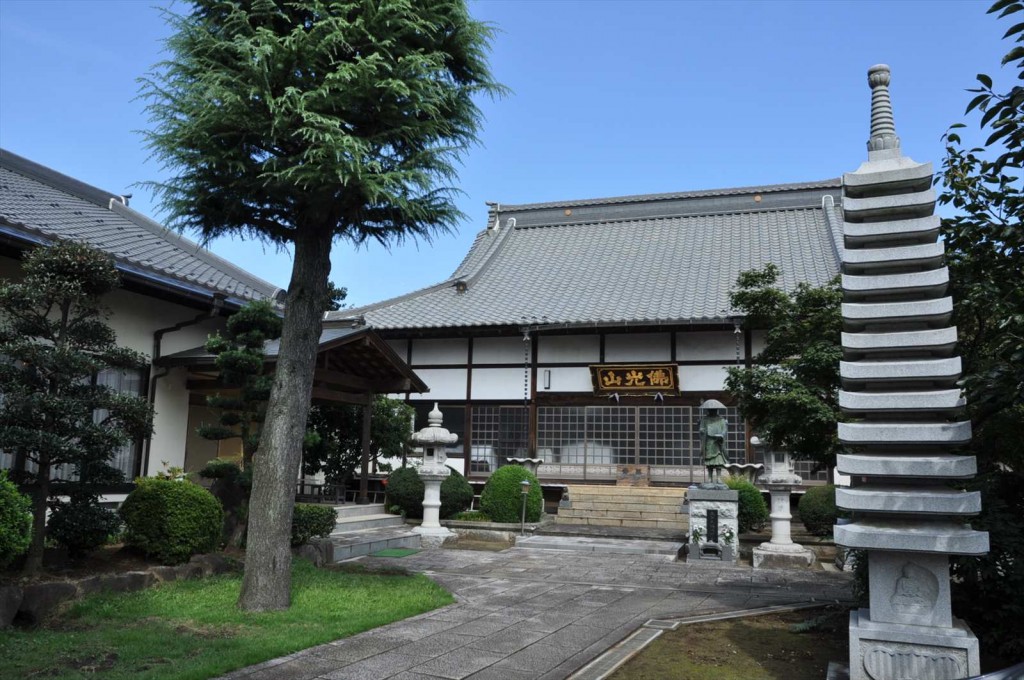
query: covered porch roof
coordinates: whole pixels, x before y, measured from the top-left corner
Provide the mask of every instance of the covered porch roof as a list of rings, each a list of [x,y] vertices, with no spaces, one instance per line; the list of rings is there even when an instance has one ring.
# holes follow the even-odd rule
[[[421,393],[428,392],[429,388],[404,361],[370,326],[355,326],[325,329],[321,334],[312,394],[314,399],[366,405],[373,394],[412,392]],[[191,375],[187,385],[189,392],[199,393],[226,389],[217,376],[216,357],[203,347],[199,347],[161,357],[154,363],[163,367],[188,367]],[[276,364],[280,348],[279,340],[266,343],[265,353],[267,364]]]

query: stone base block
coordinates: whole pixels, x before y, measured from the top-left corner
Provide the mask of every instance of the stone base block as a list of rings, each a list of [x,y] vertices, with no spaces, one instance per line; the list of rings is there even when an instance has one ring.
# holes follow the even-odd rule
[[[849,669],[847,665],[839,662],[831,661],[828,666],[827,671],[826,680],[849,680]]]
[[[752,563],[754,568],[777,569],[803,569],[810,568],[815,562],[814,552],[798,544],[793,544],[786,546],[779,546],[769,543],[764,543],[753,549],[753,558]]]
[[[963,621],[953,618],[953,627],[947,628],[872,622],[867,608],[850,613],[849,647],[850,651],[849,680],[903,680],[907,678],[918,680],[956,680],[977,675],[981,672],[978,640]]]
[[[420,535],[421,545],[424,548],[436,548],[441,546],[447,539],[454,539],[458,535],[444,527],[431,528],[427,528],[420,526],[412,529],[411,531]]]

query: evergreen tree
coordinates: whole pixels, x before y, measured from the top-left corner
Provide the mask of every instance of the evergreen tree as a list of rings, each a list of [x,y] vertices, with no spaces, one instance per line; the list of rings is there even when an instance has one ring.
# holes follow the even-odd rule
[[[385,244],[452,229],[460,215],[452,200],[455,165],[462,149],[475,141],[481,114],[472,97],[502,91],[491,77],[485,57],[493,29],[471,18],[462,0],[252,0],[245,2],[198,0],[189,15],[168,17],[176,32],[168,41],[168,56],[142,84],[154,126],[147,140],[172,177],[155,188],[178,228],[196,230],[205,240],[232,233],[293,249],[293,267],[287,294],[280,353],[259,446],[262,464],[255,466],[244,579],[239,605],[250,611],[286,609],[290,602],[290,525],[323,311],[329,306],[330,247],[337,238],[360,244],[372,239]]]
[[[109,464],[118,449],[151,433],[153,408],[141,397],[117,392],[95,380],[98,373],[108,369],[136,369],[147,365],[146,356],[117,346],[114,332],[106,322],[108,314],[100,299],[118,285],[118,272],[106,255],[77,243],[62,243],[48,248],[37,248],[25,257],[22,282],[0,281],[0,380],[0,448],[14,454],[22,482],[33,488],[33,536],[25,567],[27,573],[36,573],[42,565],[48,499],[59,493],[69,495],[78,515],[96,508],[97,487],[124,479],[120,472]],[[63,484],[53,478],[64,465],[71,469]]]

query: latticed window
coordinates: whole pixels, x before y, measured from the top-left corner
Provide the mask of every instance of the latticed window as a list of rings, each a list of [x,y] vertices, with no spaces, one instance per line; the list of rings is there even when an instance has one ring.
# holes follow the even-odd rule
[[[471,458],[469,468],[470,474],[487,474],[506,464],[509,457],[525,457],[528,452],[529,422],[528,410],[521,406],[474,406],[472,410],[472,429]]]

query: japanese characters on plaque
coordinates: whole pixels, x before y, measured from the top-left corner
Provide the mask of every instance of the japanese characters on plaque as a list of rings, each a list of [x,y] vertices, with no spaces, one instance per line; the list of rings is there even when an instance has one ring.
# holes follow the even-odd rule
[[[614,393],[625,394],[674,394],[678,392],[677,373],[677,364],[604,364],[590,366],[595,394],[601,395]]]

